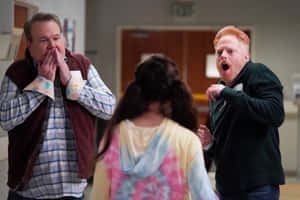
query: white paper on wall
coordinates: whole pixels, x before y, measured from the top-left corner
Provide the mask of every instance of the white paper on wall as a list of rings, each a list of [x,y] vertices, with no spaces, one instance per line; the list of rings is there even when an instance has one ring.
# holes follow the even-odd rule
[[[216,66],[216,55],[214,54],[207,54],[206,57],[206,67],[205,74],[206,72],[206,77],[211,78],[219,78],[220,76]]]

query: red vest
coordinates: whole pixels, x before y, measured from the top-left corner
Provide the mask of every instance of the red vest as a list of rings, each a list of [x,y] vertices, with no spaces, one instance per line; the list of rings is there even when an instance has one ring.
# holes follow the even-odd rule
[[[40,149],[40,144],[43,139],[41,130],[44,122],[48,102],[46,98],[34,112],[21,124],[9,131],[8,162],[9,160],[8,179],[7,185],[12,189],[22,190],[29,181],[35,161]],[[90,162],[94,159],[95,151],[95,143],[96,117],[91,114],[83,107],[75,101],[68,100],[65,95],[65,87],[61,85],[63,93],[64,103],[71,119],[72,129],[74,133],[76,141],[78,164],[79,173],[78,178],[87,178],[90,174]],[[37,75],[37,69],[34,67],[32,59],[27,49],[26,53],[26,57],[13,63],[7,70],[6,75],[16,84],[19,89],[23,89],[35,79]],[[89,60],[84,56],[77,54],[72,54],[68,51],[66,51],[67,63],[71,71],[72,70],[80,70],[84,80],[87,80],[88,71],[90,64]]]

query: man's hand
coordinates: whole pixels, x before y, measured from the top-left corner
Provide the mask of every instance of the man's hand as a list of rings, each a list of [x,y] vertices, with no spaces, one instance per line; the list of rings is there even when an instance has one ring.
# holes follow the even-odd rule
[[[55,59],[54,54],[54,50],[49,50],[46,55],[43,61],[38,64],[38,75],[45,77],[47,79],[52,81],[52,83],[55,79],[55,76],[57,68],[56,60]]]
[[[57,49],[55,49],[54,54],[59,71],[60,79],[62,83],[62,84],[66,86],[71,78],[71,74],[68,66],[64,59],[64,58]]]
[[[212,138],[210,130],[208,129],[206,125],[204,125],[200,124],[200,126],[196,133],[199,137],[202,145],[204,147],[211,143],[212,142]]]
[[[208,98],[214,100],[212,101],[216,101],[214,94],[215,95],[220,95],[221,91],[225,88],[225,86],[221,84],[212,84],[206,91],[206,95]]]

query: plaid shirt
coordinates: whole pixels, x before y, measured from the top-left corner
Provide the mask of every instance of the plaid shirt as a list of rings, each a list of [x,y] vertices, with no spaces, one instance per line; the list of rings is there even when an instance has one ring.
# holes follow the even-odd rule
[[[21,196],[38,199],[53,198],[59,198],[65,196],[71,196],[78,197],[82,196],[84,190],[86,185],[86,180],[78,178],[77,156],[75,140],[71,125],[70,118],[64,107],[62,93],[58,78],[51,85],[53,88],[55,99],[47,98],[45,94],[37,91],[21,91],[8,77],[4,77],[1,89],[0,98],[1,107],[0,108],[0,121],[2,128],[8,131],[20,124],[24,122],[27,117],[44,101],[48,101],[48,111],[46,119],[43,125],[42,133],[44,138],[41,142],[41,149],[34,166],[32,176],[28,184],[23,191],[18,192]],[[70,96],[72,92],[67,94],[67,98],[71,99],[76,101],[84,107],[91,113],[99,118],[108,119],[112,116],[115,104],[115,97],[102,81],[93,65],[91,65],[88,74],[88,81],[82,82],[82,86],[77,87],[79,95],[75,99]]]

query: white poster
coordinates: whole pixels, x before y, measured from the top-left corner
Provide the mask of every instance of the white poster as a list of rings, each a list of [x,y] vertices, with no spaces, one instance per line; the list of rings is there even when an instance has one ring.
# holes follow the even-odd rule
[[[220,76],[216,66],[216,55],[214,54],[207,54],[206,57],[206,77],[211,78],[219,78]]]

